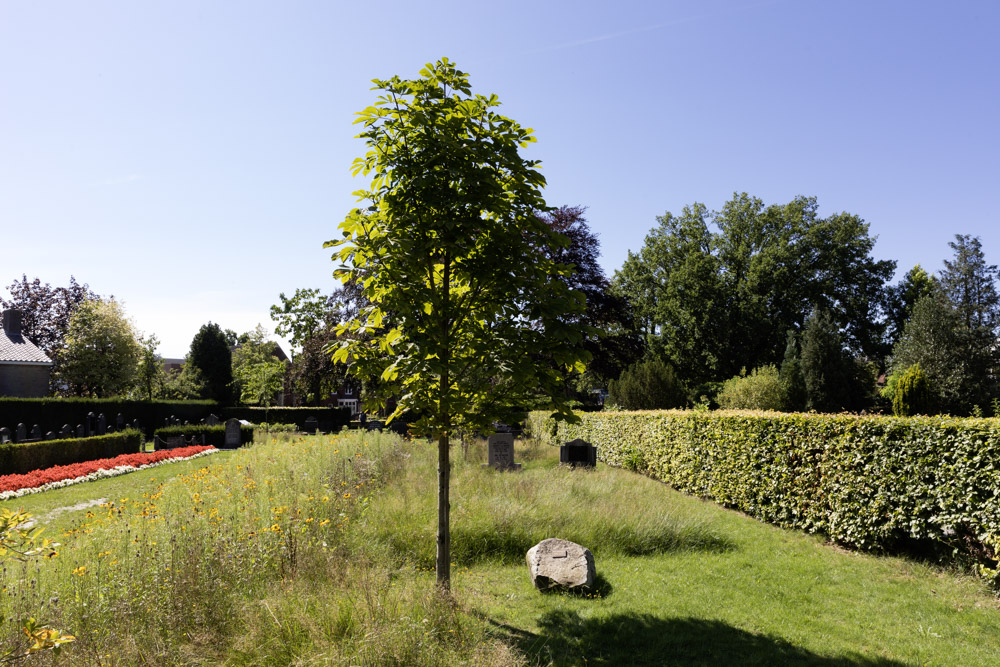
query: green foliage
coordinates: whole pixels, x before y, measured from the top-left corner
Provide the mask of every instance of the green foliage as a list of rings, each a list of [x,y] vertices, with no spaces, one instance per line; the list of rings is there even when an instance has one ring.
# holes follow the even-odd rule
[[[219,325],[209,322],[201,327],[193,339],[185,366],[189,365],[198,370],[204,382],[204,390],[202,397],[227,405],[232,402],[232,355],[227,337]]]
[[[328,324],[327,319],[329,312],[328,299],[322,296],[320,289],[298,288],[290,299],[283,293],[279,293],[280,305],[272,305],[270,309],[271,317],[276,323],[275,332],[280,336],[287,337],[294,348],[299,348],[326,328]]]
[[[750,375],[742,375],[732,378],[724,383],[721,390],[715,398],[721,409],[742,409],[779,411],[783,409],[784,403],[784,395],[782,382],[777,367],[770,365],[754,370]]]
[[[213,426],[202,424],[188,424],[157,428],[153,434],[161,439],[180,436],[187,438],[194,436],[204,436],[206,445],[222,448],[225,443],[225,425],[221,424]],[[240,444],[247,444],[253,442],[254,436],[254,427],[250,425],[240,425]]]
[[[934,414],[932,392],[926,376],[920,368],[919,364],[914,364],[903,373],[893,384],[893,413],[897,416],[905,417],[916,415],[927,415]]]
[[[21,474],[58,465],[69,465],[98,459],[139,452],[143,441],[142,435],[138,430],[128,429],[119,432],[86,438],[74,438],[47,440],[27,443],[10,443],[0,444],[0,474]]]
[[[805,410],[807,399],[807,393],[801,363],[797,333],[790,329],[787,333],[787,341],[784,356],[779,374],[781,385],[783,410],[792,412]]]
[[[81,303],[70,318],[68,331],[65,340],[65,348],[60,356],[61,362],[59,378],[69,385],[73,394],[98,398],[123,395],[134,387],[138,379],[139,364],[143,353],[136,330],[126,316],[121,304],[113,300],[103,301],[92,300]]]
[[[810,315],[801,338],[800,362],[806,400],[806,409],[822,412],[836,412],[844,410],[859,411],[870,405],[874,389],[875,379],[871,370],[860,360],[852,357],[844,347],[840,332],[827,311],[820,309]]]
[[[238,392],[242,403],[270,407],[275,401],[284,386],[285,364],[275,357],[276,343],[269,340],[267,332],[259,323],[256,328],[240,337],[240,341],[232,356],[234,385]]]
[[[937,279],[933,275],[927,273],[918,263],[904,277],[899,284],[888,288],[886,304],[888,324],[887,335],[890,343],[894,345],[902,335],[906,323],[909,319],[917,302],[923,297],[933,293],[938,287]]]
[[[643,453],[649,475],[690,494],[708,498],[773,524],[827,534],[834,541],[866,550],[890,550],[912,541],[946,546],[948,550],[987,565],[995,565],[996,553],[983,535],[1000,535],[1000,465],[1000,424],[996,419],[906,418],[832,415],[714,412],[585,413],[578,424],[560,424],[553,435],[545,413],[532,412],[527,424],[534,437],[553,444],[579,437],[597,445],[600,460],[619,467],[634,459],[636,449]]]
[[[624,370],[619,379],[610,383],[607,403],[626,410],[637,410],[682,407],[687,399],[683,386],[679,383],[672,367],[660,359],[648,359],[637,363]]]
[[[941,273],[941,287],[958,312],[965,327],[971,330],[983,329],[991,334],[995,334],[1000,323],[1000,295],[997,291],[996,282],[1000,275],[997,265],[987,265],[979,238],[956,234],[956,241],[948,243],[955,253],[954,260],[944,262],[945,268]]]
[[[258,407],[230,407],[222,409],[221,414],[222,419],[237,418],[257,424],[291,423],[295,424],[298,430],[305,430],[305,421],[313,416],[317,421],[319,431],[333,433],[338,432],[349,423],[351,414],[349,408],[329,407],[273,407],[268,410]]]

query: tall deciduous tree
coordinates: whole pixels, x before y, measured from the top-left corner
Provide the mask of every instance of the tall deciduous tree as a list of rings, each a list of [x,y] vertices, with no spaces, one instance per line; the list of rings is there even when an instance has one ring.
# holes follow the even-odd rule
[[[535,215],[546,208],[540,191],[544,183],[535,161],[523,159],[518,151],[533,140],[530,130],[496,112],[497,96],[472,95],[467,75],[446,59],[425,66],[417,80],[390,79],[373,82],[384,93],[358,116],[369,151],[354,162],[354,173],[373,176],[370,186],[356,193],[368,206],[353,210],[340,226],[345,238],[326,244],[340,247],[335,275],[362,286],[368,305],[339,331],[343,339],[333,358],[350,364],[359,377],[381,377],[378,393],[370,392],[367,400],[383,404],[391,396],[399,400],[391,419],[410,409],[420,417],[411,428],[436,438],[438,447],[438,487],[437,582],[442,589],[450,587],[450,472],[449,439],[457,428],[486,430],[494,420],[507,418],[514,407],[541,394],[550,396],[558,417],[573,418],[561,395],[562,369],[583,368],[582,335],[565,317],[584,309],[583,295],[571,292],[562,279],[571,269],[552,260],[546,248],[568,242]]]
[[[186,361],[198,371],[203,384],[204,397],[226,405],[232,403],[232,355],[229,341],[226,334],[218,324],[210,322],[201,327],[193,339]]]
[[[100,398],[122,395],[134,386],[137,379],[142,350],[136,331],[118,302],[111,300],[102,301],[92,300],[81,303],[72,316],[66,338],[59,378],[68,384],[75,394]]]

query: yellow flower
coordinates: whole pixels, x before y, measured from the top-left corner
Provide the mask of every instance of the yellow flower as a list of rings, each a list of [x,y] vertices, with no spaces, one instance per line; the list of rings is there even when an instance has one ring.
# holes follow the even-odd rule
[[[84,576],[86,572],[87,568],[86,566],[81,566],[74,569],[73,574],[80,576]]]

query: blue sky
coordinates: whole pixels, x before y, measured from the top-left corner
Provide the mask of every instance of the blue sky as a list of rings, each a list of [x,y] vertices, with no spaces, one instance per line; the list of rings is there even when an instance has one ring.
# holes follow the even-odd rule
[[[989,262],[1000,263],[1000,226],[995,199],[1000,190],[1000,39],[1000,2],[841,1],[477,2],[34,2],[0,1],[0,287],[25,275],[63,286],[71,276],[121,300],[141,331],[158,335],[164,357],[183,356],[199,326],[210,320],[241,332],[269,321],[269,306],[298,287],[333,288],[331,253],[321,247],[354,204],[350,162],[364,151],[352,115],[373,101],[372,77],[415,76],[422,65],[446,55],[470,74],[474,91],[499,95],[504,113],[537,131],[529,155],[542,160],[550,205],[583,205],[603,245],[603,265],[609,277],[654,225],[656,216],[697,201],[717,210],[736,191],[746,191],[772,204],[801,195],[818,196],[821,215],[847,210],[864,218],[878,238],[874,255],[899,261],[900,274],[916,263],[938,271],[956,232],[980,236]]]

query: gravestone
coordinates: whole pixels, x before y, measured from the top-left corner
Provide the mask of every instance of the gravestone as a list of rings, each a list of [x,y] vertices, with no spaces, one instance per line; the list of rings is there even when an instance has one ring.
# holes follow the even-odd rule
[[[157,437],[154,449],[174,449],[187,446],[184,436],[179,435],[177,436],[169,436],[165,439]]]
[[[560,463],[568,464],[573,467],[579,466],[584,467],[596,467],[597,461],[597,448],[589,443],[581,439],[576,439],[560,446]]]
[[[86,434],[86,429],[84,425],[80,423],[77,427],[76,432],[77,437],[87,437]]]
[[[514,462],[514,439],[512,434],[508,433],[498,433],[488,436],[488,466],[498,470],[519,470],[522,465]]]
[[[103,435],[107,433],[107,421],[104,413],[99,413],[97,420],[97,435]]]
[[[238,448],[241,444],[240,421],[233,418],[226,421],[225,430],[224,447],[229,448]]]
[[[40,426],[38,424],[34,424],[31,430],[30,436],[32,440],[41,440],[43,436],[43,433]]]
[[[116,417],[115,424],[116,431],[120,431],[124,429],[125,425],[125,419],[122,413],[118,413]]]
[[[50,431],[45,434],[44,440],[52,440],[57,439],[57,437],[56,433]]]
[[[205,419],[205,424],[211,426],[217,426],[220,422],[219,418],[215,415],[210,413]]]
[[[138,419],[133,419],[131,423],[131,428],[139,430],[141,430],[141,427],[139,422]]]
[[[22,423],[18,423],[15,430],[16,437],[15,438],[15,442],[19,442],[23,441],[27,439],[27,433],[26,426]]]
[[[570,589],[590,589],[596,580],[596,570],[593,556],[589,549],[570,541],[550,537],[538,543],[527,552],[526,559],[533,585],[541,591],[559,587]]]
[[[68,424],[64,424],[60,431],[60,438],[71,438],[73,435],[73,431],[72,427]]]
[[[0,427],[0,443],[5,443],[11,441],[11,431],[6,427]]]
[[[310,416],[305,420],[304,425],[304,429],[306,433],[312,434],[316,434],[318,427],[318,421],[315,416]]]
[[[86,437],[90,437],[96,434],[96,416],[93,412],[89,412],[86,417],[84,424],[85,424],[85,431]]]

